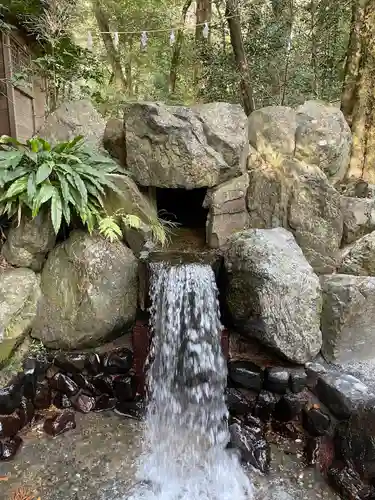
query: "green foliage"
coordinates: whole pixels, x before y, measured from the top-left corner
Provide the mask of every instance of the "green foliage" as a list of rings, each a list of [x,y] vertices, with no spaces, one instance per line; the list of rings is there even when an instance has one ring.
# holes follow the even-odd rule
[[[136,215],[127,213],[123,210],[117,210],[114,214],[103,217],[99,222],[99,231],[103,236],[111,241],[114,241],[122,237],[122,227],[138,230],[145,228],[146,225],[142,219]],[[163,248],[169,240],[170,229],[175,226],[172,222],[162,220],[155,216],[155,218],[148,218],[147,225],[151,231],[153,240],[159,243]]]
[[[87,228],[91,232],[103,215],[103,197],[107,189],[117,190],[116,186],[108,180],[107,174],[116,171],[117,167],[112,160],[86,149],[82,137],[77,137],[71,141],[60,143],[53,147],[46,141],[39,137],[28,140],[25,145],[7,136],[3,136],[0,141],[3,149],[0,153],[0,214],[7,214],[9,218],[17,215],[19,221],[25,210],[30,211],[34,218],[42,208],[50,210],[54,230],[57,234],[63,220],[69,225],[73,216],[77,216]]]

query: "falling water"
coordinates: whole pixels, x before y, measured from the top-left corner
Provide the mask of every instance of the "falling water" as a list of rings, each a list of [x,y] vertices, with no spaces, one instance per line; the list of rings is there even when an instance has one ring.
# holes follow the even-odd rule
[[[148,371],[149,400],[145,436],[147,447],[143,454],[138,473],[139,482],[130,499],[135,500],[243,500],[251,498],[251,486],[235,455],[225,449],[229,439],[227,420],[228,414],[224,398],[227,373],[225,361],[221,352],[220,340],[222,328],[219,315],[218,294],[213,271],[209,265],[191,264],[173,266],[163,263],[154,263],[152,267],[151,292],[151,326],[153,338],[150,354],[150,367]]]

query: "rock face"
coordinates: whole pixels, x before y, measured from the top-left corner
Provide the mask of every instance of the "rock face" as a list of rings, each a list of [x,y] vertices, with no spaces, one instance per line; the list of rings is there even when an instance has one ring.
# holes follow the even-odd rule
[[[343,216],[343,243],[349,244],[355,241],[362,236],[375,230],[375,199],[358,198],[342,196],[341,199],[341,205]]]
[[[209,209],[209,211],[206,228],[206,240],[211,248],[218,248],[224,245],[230,236],[235,233],[248,228],[249,220],[246,204],[246,197],[249,180],[248,174],[243,175],[228,181],[215,188],[208,190],[204,203],[204,207]]]
[[[105,128],[105,121],[95,109],[89,100],[76,100],[62,103],[56,110],[49,115],[42,128],[39,130],[38,134],[53,144],[57,142],[70,140],[79,135],[83,135],[87,143],[93,147],[99,149],[103,149],[103,136]]]
[[[249,142],[269,163],[274,163],[278,155],[284,155],[318,167],[333,181],[339,181],[343,179],[350,159],[351,141],[351,134],[349,126],[340,110],[332,106],[316,101],[308,101],[295,110],[282,106],[270,106],[257,110],[250,115],[248,123],[248,134]]]
[[[121,165],[126,166],[126,144],[125,133],[123,123],[121,119],[115,118],[111,118],[107,123],[105,128],[103,140],[103,144],[105,148],[110,154],[114,158],[118,160]]]
[[[31,328],[36,314],[37,304],[40,297],[39,277],[31,269],[10,269],[0,273],[0,363],[7,359],[13,350]]]
[[[296,158],[304,161],[309,164],[316,165],[329,177],[332,182],[340,181],[344,178],[350,158],[352,139],[350,129],[340,109],[317,101],[307,101],[296,109],[297,117],[297,126],[295,138],[296,143],[295,154]]]
[[[269,230],[249,230],[236,234],[230,239],[225,256],[225,265],[228,283],[226,300],[235,325],[241,333],[258,339],[292,362],[303,363],[314,357],[320,351],[322,340],[320,329],[321,291],[319,280],[306,260],[291,234],[281,227]]]
[[[249,226],[256,228],[271,228],[281,226],[292,230],[297,242],[309,262],[317,273],[329,273],[336,269],[338,259],[343,227],[343,218],[341,210],[340,195],[331,185],[325,175],[319,168],[291,159],[280,157],[272,163],[266,162],[256,151],[252,151],[248,158],[249,186],[247,194],[247,205],[250,218]]]
[[[43,296],[39,304],[37,315],[32,332],[33,337],[40,339],[46,346],[53,348],[71,349],[95,345],[112,337],[118,336],[132,324],[135,318],[137,303],[138,282],[137,273],[137,261],[130,249],[119,242],[111,243],[98,236],[91,236],[81,231],[74,231],[66,241],[51,252],[43,269],[41,285]]]
[[[42,211],[34,218],[22,218],[19,226],[13,227],[9,230],[4,246],[2,248],[2,256],[12,265],[18,267],[27,267],[36,271],[40,271],[44,262],[46,254],[55,247],[56,237],[52,224],[51,218]]]
[[[222,103],[214,103],[191,108],[150,103],[131,103],[126,106],[124,120],[126,143],[126,167],[139,185],[172,188],[184,188],[189,189],[215,186],[241,174],[241,155],[245,142],[245,133],[246,117],[239,106]]]
[[[340,362],[365,360],[375,356],[374,335],[375,309],[375,277],[361,277],[345,275],[332,275],[321,278],[323,293],[323,303],[321,327],[322,327],[323,343],[322,351],[325,358],[330,361]]]
[[[343,258],[338,270],[339,273],[360,276],[375,276],[375,231],[361,238],[352,245],[343,251]]]
[[[123,211],[128,214],[137,215],[141,220],[140,228],[136,230],[125,226],[122,227],[123,238],[134,253],[139,254],[146,243],[150,241],[152,237],[150,224],[157,220],[157,211],[151,202],[139,189],[133,180],[128,176],[117,174],[110,174],[108,177],[110,181],[116,185],[118,192],[109,191],[104,201],[104,205],[107,213],[111,215],[118,211]]]

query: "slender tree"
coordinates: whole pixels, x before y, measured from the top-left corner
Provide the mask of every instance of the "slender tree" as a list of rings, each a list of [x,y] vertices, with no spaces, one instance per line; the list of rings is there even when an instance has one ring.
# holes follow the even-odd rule
[[[350,40],[347,69],[350,74],[345,79],[343,95],[343,106],[347,113],[351,111],[351,126],[353,138],[353,144],[350,164],[347,174],[348,178],[361,178],[371,183],[375,183],[375,0],[367,0],[366,4],[359,0],[357,6],[357,15],[353,15],[352,31],[356,30]],[[358,72],[353,89],[352,76],[358,63]],[[350,54],[350,50],[355,47],[360,52],[354,56]],[[354,37],[358,37],[357,42],[353,41]]]
[[[180,58],[183,41],[183,36],[184,34],[183,27],[185,24],[187,13],[192,3],[192,0],[186,0],[183,6],[181,18],[181,28],[177,31],[176,40],[173,49],[171,64],[169,79],[170,93],[175,93],[179,63],[180,63]]]
[[[119,53],[114,44],[110,31],[110,27],[107,15],[101,5],[100,0],[94,0],[93,7],[95,16],[98,26],[106,51],[108,60],[112,70],[115,87],[122,90],[126,90],[127,86],[125,77],[121,62]]]
[[[245,51],[242,37],[241,26],[238,4],[238,0],[226,0],[226,16],[229,28],[231,43],[233,50],[237,67],[240,75],[240,87],[241,99],[246,115],[250,115],[255,108],[253,93],[250,77],[250,73]]]

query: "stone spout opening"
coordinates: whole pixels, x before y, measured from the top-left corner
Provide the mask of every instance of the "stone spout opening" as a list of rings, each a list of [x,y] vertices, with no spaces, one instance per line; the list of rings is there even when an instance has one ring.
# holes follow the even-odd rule
[[[184,189],[156,188],[156,200],[158,213],[165,219],[177,224],[180,227],[192,229],[205,229],[208,212],[209,211],[202,206],[206,195],[207,190],[203,188],[188,190]]]

